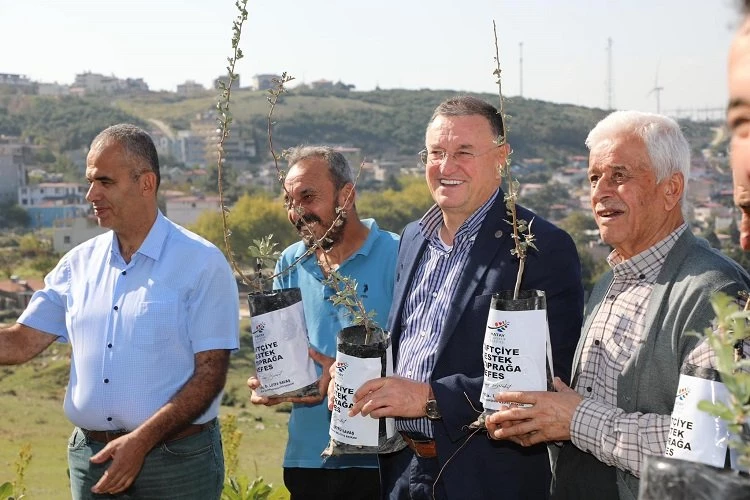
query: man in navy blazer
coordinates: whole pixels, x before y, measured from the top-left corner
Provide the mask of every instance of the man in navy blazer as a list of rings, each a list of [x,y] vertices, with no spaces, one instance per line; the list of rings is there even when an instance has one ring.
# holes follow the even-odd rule
[[[396,375],[368,381],[356,392],[352,414],[397,417],[395,424],[409,445],[400,452],[380,456],[382,492],[386,498],[474,499],[493,498],[548,498],[551,475],[546,445],[523,448],[514,443],[489,440],[485,432],[473,433],[468,427],[481,410],[480,395],[483,379],[482,349],[491,296],[497,291],[514,289],[519,260],[510,253],[514,246],[501,183],[500,167],[505,164],[510,147],[501,140],[504,133],[502,117],[492,105],[473,97],[460,97],[442,102],[436,109],[426,130],[426,149],[421,153],[429,189],[436,203],[422,219],[406,226],[400,243],[394,299],[388,323],[392,336]],[[573,242],[568,234],[519,205],[518,217],[531,222],[537,250],[529,250],[521,289],[540,289],[546,293],[555,375],[567,381],[582,322],[583,298],[579,259]]]

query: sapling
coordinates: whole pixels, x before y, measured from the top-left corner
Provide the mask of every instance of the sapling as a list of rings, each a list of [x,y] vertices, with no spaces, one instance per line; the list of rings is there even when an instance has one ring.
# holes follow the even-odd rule
[[[748,321],[750,317],[750,298],[746,299],[745,307],[741,309],[735,300],[724,294],[717,294],[712,298],[711,303],[717,318],[716,328],[707,328],[704,333],[706,338],[716,357],[716,369],[720,374],[722,383],[726,386],[729,394],[729,401],[725,403],[704,401],[699,402],[698,408],[726,421],[730,432],[736,437],[728,444],[737,450],[740,465],[750,468],[750,428],[747,421],[750,416],[750,360],[743,358],[743,345],[750,336]]]

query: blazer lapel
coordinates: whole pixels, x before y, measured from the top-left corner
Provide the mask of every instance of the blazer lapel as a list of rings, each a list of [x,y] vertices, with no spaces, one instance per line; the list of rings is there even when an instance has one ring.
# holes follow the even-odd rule
[[[420,225],[416,223],[403,232],[399,251],[396,280],[392,303],[396,307],[392,307],[389,315],[388,326],[392,335],[392,343],[394,347],[394,357],[397,350],[402,328],[401,317],[416,269],[427,244],[419,229]]]
[[[455,332],[458,323],[469,303],[476,296],[478,287],[482,284],[490,266],[497,265],[495,259],[499,252],[504,251],[510,252],[512,240],[510,236],[511,227],[506,221],[504,194],[500,188],[496,201],[487,213],[474,242],[467,262],[461,273],[455,295],[446,313],[446,319],[440,337],[436,357],[439,358],[450,338]]]

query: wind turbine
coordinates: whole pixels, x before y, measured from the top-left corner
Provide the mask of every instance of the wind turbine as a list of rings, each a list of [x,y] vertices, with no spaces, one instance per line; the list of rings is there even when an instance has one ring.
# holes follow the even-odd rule
[[[659,67],[657,64],[657,71],[656,71],[654,87],[650,90],[647,96],[654,93],[656,97],[656,110],[657,114],[660,114],[660,95],[664,88],[658,85],[658,79]]]

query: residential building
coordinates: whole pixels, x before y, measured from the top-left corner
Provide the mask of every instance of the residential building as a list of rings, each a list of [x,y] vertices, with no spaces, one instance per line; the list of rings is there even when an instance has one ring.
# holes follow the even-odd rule
[[[194,224],[202,213],[206,211],[220,212],[221,208],[219,196],[186,195],[182,192],[180,196],[165,196],[166,208],[166,216],[172,221],[183,226],[188,226]]]
[[[0,203],[5,202],[11,202],[16,203],[18,200],[18,192],[19,188],[27,184],[26,169],[32,165],[32,146],[22,143],[19,138],[15,137],[0,136],[0,180]]]
[[[70,250],[79,244],[107,231],[107,229],[99,226],[95,217],[91,216],[83,216],[60,220],[55,224],[53,232],[53,250],[61,254]]]
[[[44,282],[42,278],[22,279],[15,275],[5,280],[0,280],[0,311],[5,310],[22,310],[27,307],[34,292],[44,287]]]
[[[196,95],[200,95],[206,92],[206,90],[204,86],[192,80],[188,80],[183,83],[177,85],[177,89],[176,93],[183,96],[187,97],[191,97]]]
[[[18,204],[25,208],[33,206],[50,205],[87,205],[85,198],[88,188],[85,184],[66,182],[43,182],[38,184],[23,186],[18,189]]]
[[[252,77],[251,82],[251,87],[255,90],[267,90],[273,88],[275,85],[274,80],[280,80],[282,76],[275,74],[257,74]]]

